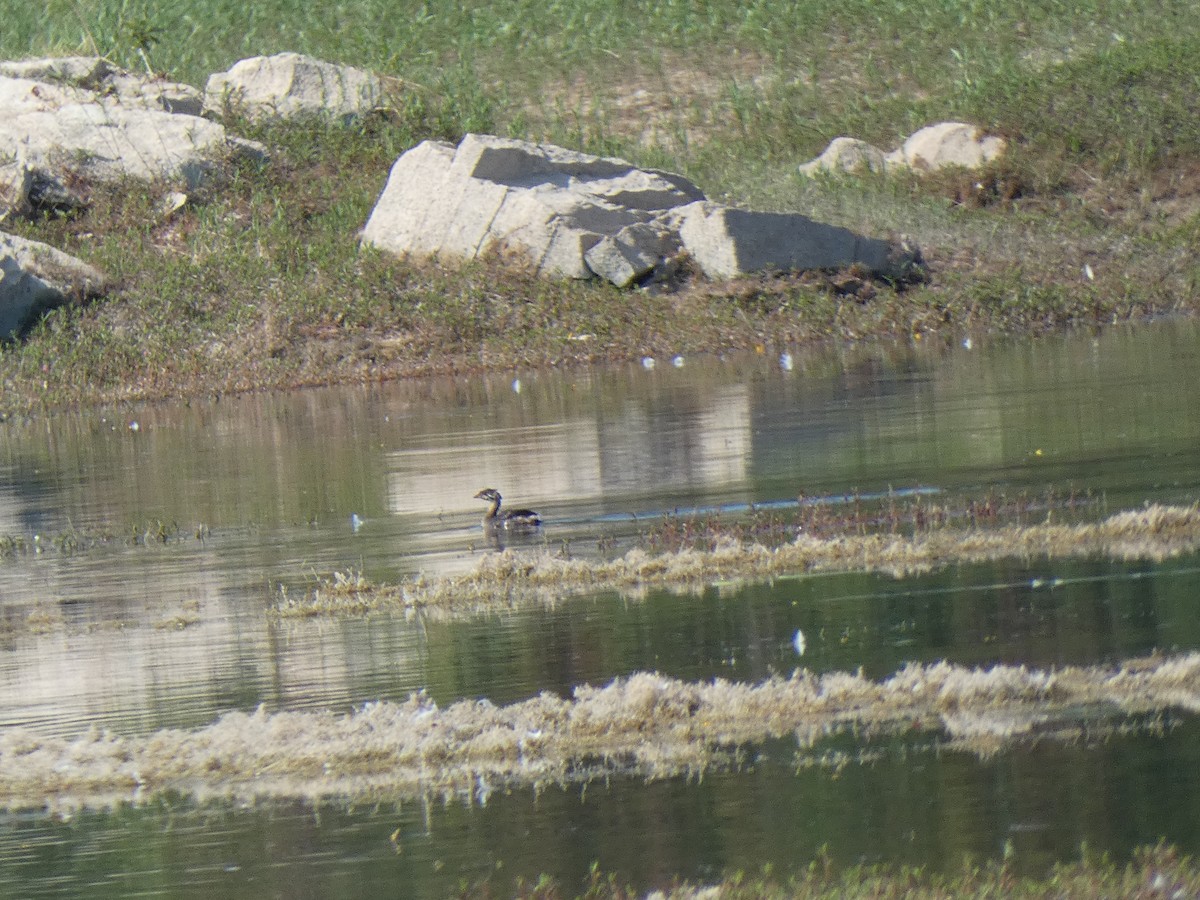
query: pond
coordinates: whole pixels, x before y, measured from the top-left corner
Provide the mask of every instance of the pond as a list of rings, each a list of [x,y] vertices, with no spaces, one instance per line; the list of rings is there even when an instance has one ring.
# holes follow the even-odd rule
[[[480,376],[94,411],[0,425],[0,534],[9,537],[0,566],[0,723],[65,738],[99,727],[129,735],[204,726],[230,710],[349,710],[423,690],[441,706],[469,697],[501,704],[647,670],[687,680],[757,680],[803,667],[886,677],[910,661],[1057,666],[1200,648],[1200,559],[1147,563],[1084,560],[957,566],[906,580],[856,573],[626,597],[604,592],[543,607],[463,617],[387,616],[289,620],[268,614],[277,601],[336,571],[380,581],[464,572],[493,550],[478,522],[486,506],[472,496],[487,485],[544,516],[543,535],[512,542],[520,551],[600,558],[623,552],[672,515],[710,514],[734,520],[752,509],[845,508],[863,497],[1016,497],[1032,521],[1069,513],[1049,498],[1082,497],[1084,517],[1155,502],[1193,504],[1200,496],[1200,332],[1194,324],[1166,322],[1132,329],[949,348],[902,346],[650,361],[615,369]],[[786,739],[747,749],[742,766],[696,779],[626,779],[494,794],[474,803],[417,800],[376,805],[266,801],[251,805],[173,796],[68,814],[12,809],[0,829],[0,893],[34,896],[344,896],[386,893],[438,897],[489,876],[500,886],[546,873],[576,887],[594,862],[645,889],[770,865],[783,873],[806,866],[824,846],[836,862],[904,861],[949,869],[1009,852],[1020,870],[1036,874],[1088,847],[1120,856],[1161,838],[1200,852],[1197,722],[1175,714],[1102,740],[1022,744],[986,759],[942,746],[933,732],[864,739],[836,735],[821,749],[847,764],[808,766]],[[796,629],[806,634],[806,655],[796,657]]]

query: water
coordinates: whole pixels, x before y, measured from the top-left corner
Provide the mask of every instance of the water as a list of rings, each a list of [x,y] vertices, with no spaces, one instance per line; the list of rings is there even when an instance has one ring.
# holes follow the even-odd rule
[[[486,485],[544,514],[546,548],[588,557],[620,551],[674,510],[717,509],[734,518],[750,504],[834,503],[852,492],[921,491],[938,495],[1092,492],[1094,515],[1151,501],[1193,503],[1200,494],[1200,340],[1194,324],[1166,325],[948,351],[899,348],[795,356],[789,368],[772,356],[685,360],[683,366],[480,377],[98,411],[0,426],[0,534],[22,537],[26,549],[0,564],[0,723],[66,737],[98,725],[126,735],[204,725],[230,709],[348,709],[424,689],[440,704],[481,696],[499,704],[646,669],[688,679],[760,679],[798,666],[792,638],[799,627],[808,639],[803,664],[818,671],[859,669],[882,678],[911,660],[1062,665],[1200,647],[1195,607],[1200,559],[1151,564],[1083,560],[960,566],[906,581],[856,574],[778,580],[774,585],[714,586],[696,595],[590,596],[544,608],[452,621],[389,618],[282,621],[264,613],[280,594],[334,571],[359,571],[374,581],[466,570],[488,551],[473,494]],[[1008,843],[1027,872],[1090,847],[1121,854],[1162,837],[1200,853],[1186,798],[1194,794],[1196,722],[1176,716],[1165,734],[1129,734],[1098,745],[1020,747],[987,761],[937,747],[934,734],[889,738],[870,748],[870,764],[796,769],[794,743],[755,748],[753,765],[700,781],[627,782],[493,796],[485,807],[410,804],[367,809],[273,803],[247,809],[174,797],[60,820],[30,811],[8,813],[0,830],[0,892],[36,896],[446,894],[463,880],[555,874],[574,887],[594,860],[645,887],[769,864],[782,871],[805,866],[824,845],[837,862],[892,861],[956,868],[964,857],[996,858]],[[89,537],[76,553],[54,547],[70,534]]]

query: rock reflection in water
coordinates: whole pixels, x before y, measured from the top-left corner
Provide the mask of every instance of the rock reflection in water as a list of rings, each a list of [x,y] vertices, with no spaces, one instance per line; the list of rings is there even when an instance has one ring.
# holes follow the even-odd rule
[[[566,419],[548,425],[534,422],[499,425],[486,412],[472,418],[471,426],[450,433],[425,436],[387,454],[389,508],[394,514],[454,515],[477,507],[471,501],[477,483],[500,485],[503,495],[523,498],[521,503],[568,502],[561,515],[575,517],[607,496],[628,500],[647,494],[672,493],[686,498],[698,489],[715,492],[745,485],[751,459],[751,395],[746,384],[721,388],[704,395],[679,385],[659,402],[628,401],[609,411],[598,399],[586,416],[571,411]]]

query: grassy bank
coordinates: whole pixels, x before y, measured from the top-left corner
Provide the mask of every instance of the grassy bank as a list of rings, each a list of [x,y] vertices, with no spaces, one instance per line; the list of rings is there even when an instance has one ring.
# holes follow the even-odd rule
[[[920,11],[895,3],[620,4],[489,3],[442,10],[351,0],[317,23],[293,0],[237,6],[191,0],[164,10],[147,3],[59,2],[14,10],[0,38],[0,57],[97,52],[133,69],[151,68],[197,85],[243,56],[295,50],[400,76],[411,86],[394,111],[353,128],[232,126],[272,148],[269,163],[240,165],[172,216],[160,211],[161,185],[96,190],[88,212],[5,226],[81,256],[113,276],[113,291],[84,307],[58,310],[24,342],[0,351],[3,413],[86,402],[224,392],[473,369],[538,366],[877,336],[957,339],[972,330],[1027,332],[1196,309],[1199,270],[1191,250],[1198,227],[1200,132],[1190,76],[1200,55],[1200,24],[1181,1],[1144,9],[1102,0],[1079,6],[946,0]],[[686,173],[712,197],[761,208],[795,210],[875,236],[907,235],[924,249],[931,279],[902,291],[881,284],[849,295],[830,276],[764,277],[725,284],[692,279],[667,292],[620,291],[600,285],[541,281],[490,261],[459,269],[405,262],[360,249],[356,240],[395,157],[426,136],[454,140],[468,130],[542,139]],[[1011,140],[1007,161],[981,176],[803,180],[795,169],[841,133],[889,147],[923,124],[951,118],[967,119]]]

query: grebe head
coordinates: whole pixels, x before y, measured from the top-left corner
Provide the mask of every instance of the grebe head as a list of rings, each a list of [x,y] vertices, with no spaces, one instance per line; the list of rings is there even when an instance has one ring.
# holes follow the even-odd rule
[[[495,488],[484,488],[474,495],[474,499],[480,499],[490,502],[499,503],[502,499],[500,494]]]

